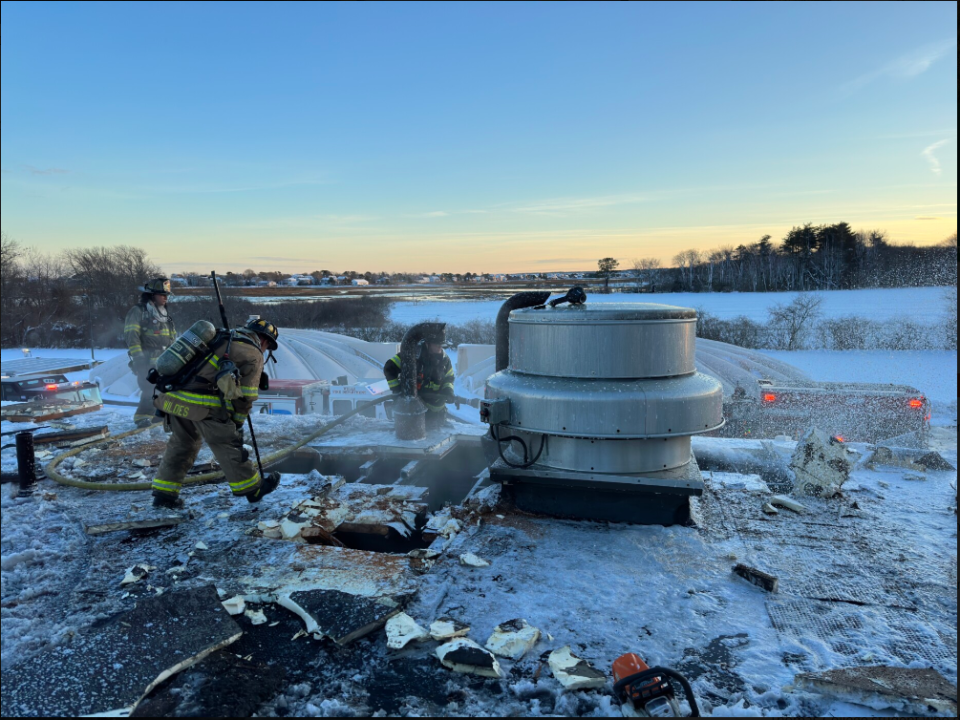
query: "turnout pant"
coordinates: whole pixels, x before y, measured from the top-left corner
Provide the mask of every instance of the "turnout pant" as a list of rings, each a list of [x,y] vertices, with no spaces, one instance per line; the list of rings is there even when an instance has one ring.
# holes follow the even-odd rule
[[[156,410],[153,403],[154,386],[146,380],[147,369],[140,373],[134,368],[134,372],[138,386],[140,390],[140,398],[134,416],[134,422],[139,422],[143,420],[151,420],[156,418]],[[150,363],[151,368],[155,366],[155,361]]]
[[[240,432],[224,410],[217,408],[205,420],[193,421],[169,415],[165,419],[171,432],[157,475],[152,484],[153,492],[179,495],[183,479],[194,464],[203,440],[207,443],[220,466],[234,495],[241,496],[258,491],[261,483],[260,474],[243,447]]]

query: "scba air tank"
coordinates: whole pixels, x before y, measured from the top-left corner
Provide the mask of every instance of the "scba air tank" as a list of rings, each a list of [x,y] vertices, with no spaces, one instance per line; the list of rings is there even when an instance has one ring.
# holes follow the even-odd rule
[[[199,320],[185,332],[169,347],[158,357],[156,366],[159,374],[164,377],[174,377],[199,356],[206,355],[210,350],[208,344],[215,338],[217,331],[213,324],[205,320]]]

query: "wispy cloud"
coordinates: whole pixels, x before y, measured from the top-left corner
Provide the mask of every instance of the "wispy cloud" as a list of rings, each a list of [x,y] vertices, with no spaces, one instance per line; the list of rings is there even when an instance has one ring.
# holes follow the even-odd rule
[[[33,175],[52,175],[65,174],[69,173],[69,170],[55,167],[47,168],[40,168],[30,165],[25,165],[24,168]]]
[[[936,175],[941,175],[942,170],[939,159],[937,158],[935,154],[938,149],[950,142],[950,139],[944,139],[930,145],[923,150],[921,154],[929,162],[931,171]]]
[[[877,69],[862,75],[844,84],[841,89],[848,92],[856,90],[880,78],[908,79],[918,76],[926,71],[937,61],[948,54],[957,44],[957,38],[953,38],[928,44],[899,57]]]
[[[939,220],[942,218],[935,216],[916,216],[914,219],[918,221],[932,221]]]

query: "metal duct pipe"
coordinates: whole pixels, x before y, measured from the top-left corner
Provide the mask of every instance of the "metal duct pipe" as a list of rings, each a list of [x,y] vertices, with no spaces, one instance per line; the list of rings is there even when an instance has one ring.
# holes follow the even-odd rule
[[[496,363],[495,368],[497,372],[505,370],[509,364],[509,327],[508,320],[511,311],[524,308],[544,305],[550,297],[550,293],[543,291],[528,291],[515,294],[504,302],[498,313],[496,321]]]
[[[444,333],[446,323],[424,322],[411,327],[405,334],[401,342],[399,354],[401,362],[400,389],[401,393],[404,397],[417,397],[417,376],[416,369],[418,345],[424,337],[433,334]]]

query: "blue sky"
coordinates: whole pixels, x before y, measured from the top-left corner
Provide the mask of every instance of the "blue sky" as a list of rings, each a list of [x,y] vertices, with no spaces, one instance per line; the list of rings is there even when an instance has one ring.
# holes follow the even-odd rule
[[[895,241],[933,243],[956,231],[957,84],[956,3],[610,4],[4,3],[0,99],[3,232],[25,244],[51,251],[82,245],[126,243],[144,246],[165,268],[498,271],[591,268],[599,256],[671,258],[678,250],[753,242],[766,232],[778,238],[794,224],[845,220],[862,229],[885,228]]]

